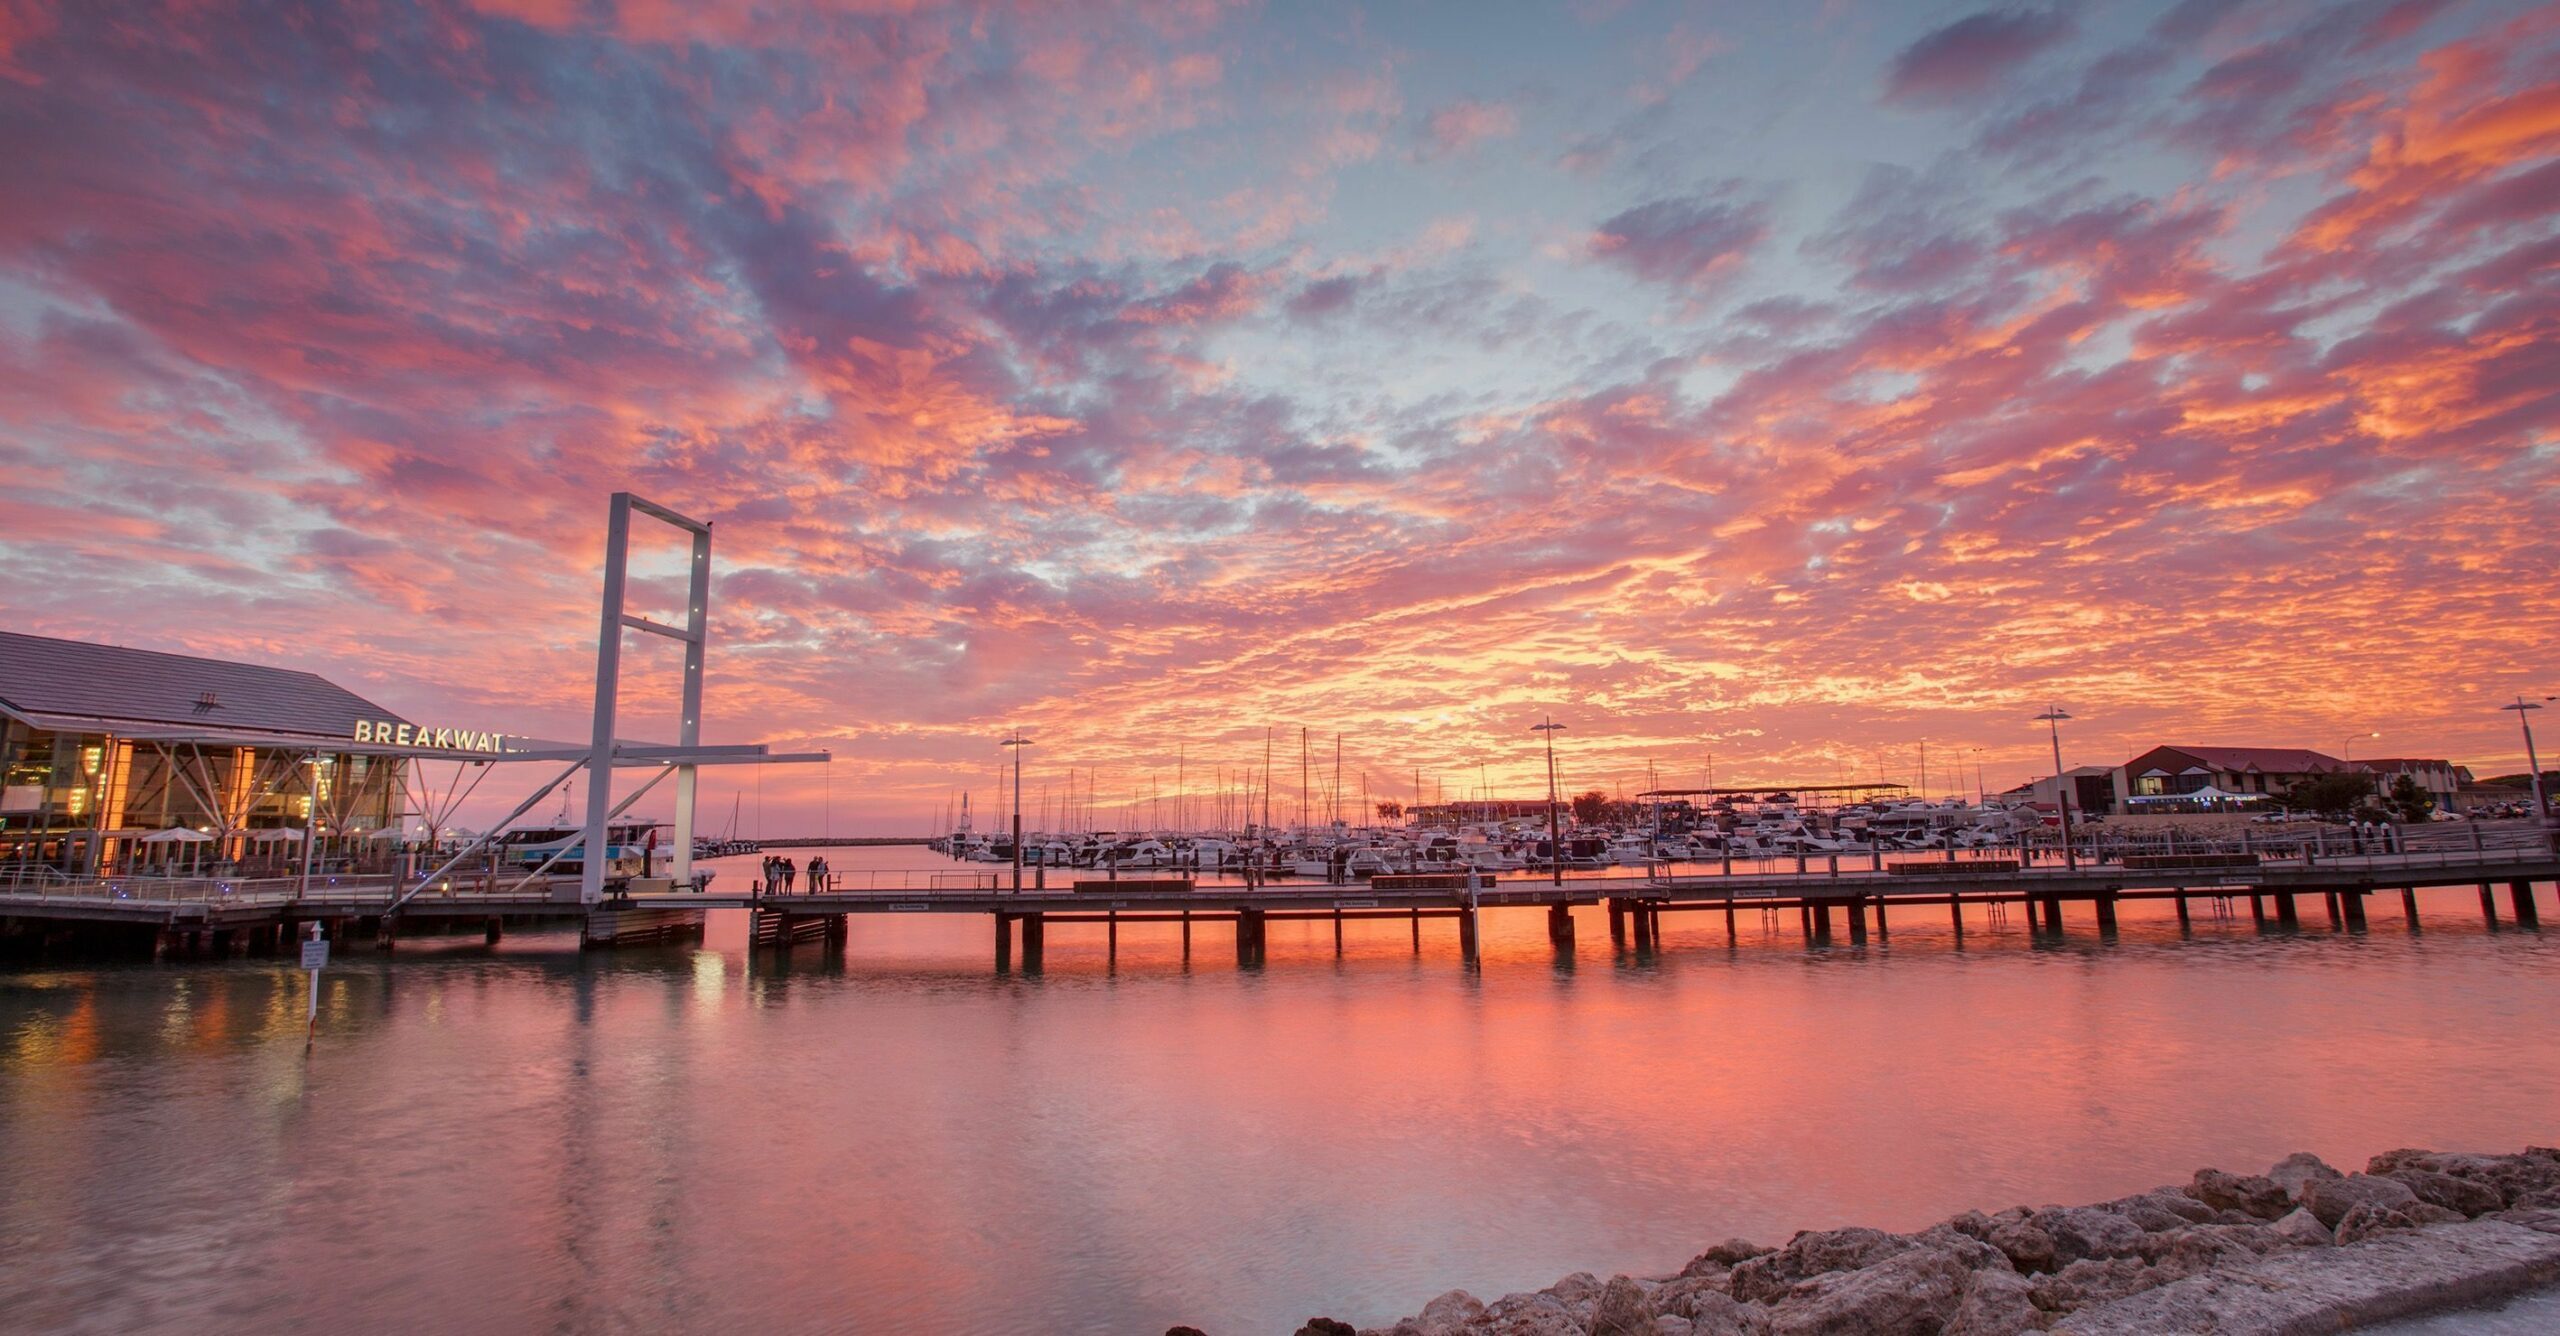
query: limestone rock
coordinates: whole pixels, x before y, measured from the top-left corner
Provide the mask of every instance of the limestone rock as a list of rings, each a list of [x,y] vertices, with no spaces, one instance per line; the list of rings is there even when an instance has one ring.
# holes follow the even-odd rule
[[[1490,1318],[1466,1329],[1470,1334],[1485,1333],[1489,1336],[1585,1336],[1587,1329],[1584,1323],[1559,1305],[1550,1302],[1518,1310],[1498,1319]]]
[[[1984,1271],[1975,1274],[1941,1336],[2010,1336],[2041,1329],[2049,1318],[2033,1301],[2033,1284],[2024,1277],[2008,1271]]]
[[[2242,1176],[2206,1168],[2196,1174],[2188,1192],[2200,1202],[2222,1211],[2237,1211],[2261,1220],[2278,1220],[2293,1208],[2293,1201],[2285,1188],[2268,1177],[2256,1175]]]
[[[2281,1245],[2268,1236],[2272,1231],[2261,1225],[2239,1226],[2215,1224],[2198,1226],[2160,1237],[2143,1254],[2154,1264],[2181,1277],[2214,1267],[2249,1261]],[[2317,1220],[2305,1214],[2304,1221],[2317,1228]],[[2325,1243],[2325,1227],[2320,1232]]]
[[[1613,1277],[1602,1289],[1595,1303],[1590,1322],[1591,1336],[1656,1336],[1653,1306],[1643,1289],[1631,1278],[1622,1274]]]
[[[2311,1182],[2342,1177],[2339,1171],[2327,1165],[2316,1156],[2306,1152],[2297,1152],[2287,1157],[2271,1168],[2266,1177],[2285,1191],[2290,1199],[2298,1203],[2302,1200],[2305,1187]]]
[[[1958,1258],[1940,1251],[1915,1247],[1858,1269],[1826,1272],[1794,1285],[1763,1319],[1768,1336],[1930,1336],[1941,1331],[1957,1312],[1973,1275]]]
[[[2521,1155],[2490,1155],[2399,1150],[2374,1157],[2368,1172],[2397,1174],[2403,1168],[2444,1174],[2478,1183],[2498,1191],[2508,1206],[2520,1204],[2519,1198],[2532,1193],[2560,1191],[2560,1161],[2532,1149]]]
[[[1426,1331],[1452,1330],[1460,1328],[1484,1314],[1485,1305],[1465,1290],[1451,1290],[1435,1298],[1425,1305],[1419,1316],[1419,1325]]]
[[[1949,1253],[1961,1260],[1969,1270],[1991,1268],[2005,1271],[2013,1269],[2006,1256],[1999,1249],[1971,1235],[1959,1231],[1946,1224],[1932,1226],[1911,1237],[1913,1241],[1921,1246]]]
[[[2061,1313],[2131,1295],[2178,1277],[2161,1274],[2135,1257],[2078,1260],[2051,1275],[2031,1281],[2033,1303],[2047,1311]]]
[[[1732,1238],[1711,1247],[1691,1260],[1683,1270],[1682,1275],[1699,1275],[1710,1269],[1726,1269],[1774,1250],[1739,1238]]]
[[[2334,1241],[2331,1229],[2307,1209],[2296,1209],[2275,1223],[2270,1231],[2285,1242],[2299,1246],[2326,1246]]]
[[[1560,1301],[1547,1293],[1515,1293],[1504,1297],[1487,1307],[1475,1330],[1489,1331],[1504,1336],[1551,1336],[1555,1333],[1583,1336],[1584,1324]]]
[[[2358,1174],[2345,1177],[2313,1180],[2305,1184],[2301,1203],[2334,1231],[2353,1207],[2371,1204],[2379,1209],[2396,1211],[2417,1201],[2416,1195],[2408,1186],[2394,1179]]]
[[[1944,1222],[1942,1227],[1986,1243],[1997,1222],[1979,1210],[1965,1212]]]
[[[1855,1227],[1836,1230],[1799,1233],[1784,1249],[1736,1265],[1730,1278],[1733,1297],[1748,1302],[1764,1302],[1786,1292],[1798,1282],[1827,1274],[1863,1268],[1917,1246],[1908,1239],[1871,1228]]]
[[[2416,1229],[2419,1222],[2399,1210],[2368,1201],[2358,1203],[2343,1214],[2335,1229],[2335,1241],[2343,1247],[2392,1230]]]
[[[2491,1183],[2417,1167],[2409,1166],[2378,1174],[2408,1186],[2421,1202],[2455,1211],[2466,1219],[2501,1209],[2507,1205],[2505,1195]]]
[[[2054,1240],[2056,1261],[2064,1265],[2086,1258],[2107,1258],[2134,1255],[2145,1231],[2132,1220],[2116,1212],[2092,1207],[2063,1207],[2040,1212],[2033,1222]]]
[[[2242,1267],[2217,1269],[2064,1317],[2054,1330],[2082,1336],[2149,1336],[2161,1332],[2280,1333],[2348,1330],[2424,1312],[2484,1303],[2560,1277],[2560,1239],[2490,1219],[2387,1234],[2346,1250],[2286,1250]]]
[[[1693,1336],[1757,1336],[1756,1312],[1721,1292],[1703,1291],[1688,1296],[1685,1307],[1675,1315],[1689,1322]],[[1664,1320],[1658,1316],[1657,1324]]]
[[[2022,1221],[2002,1225],[1994,1229],[1989,1243],[2008,1257],[2015,1271],[2027,1273],[2052,1271],[2056,1264],[2056,1245],[2052,1236],[2036,1224]]]
[[[1587,1312],[1588,1305],[1595,1301],[1601,1289],[1601,1283],[1590,1272],[1576,1272],[1562,1279],[1545,1291],[1569,1308]]]

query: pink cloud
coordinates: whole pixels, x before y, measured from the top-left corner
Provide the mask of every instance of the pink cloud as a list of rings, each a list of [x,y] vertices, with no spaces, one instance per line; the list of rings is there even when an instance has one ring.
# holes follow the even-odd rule
[[[1506,103],[1466,99],[1440,108],[1425,117],[1415,150],[1416,160],[1429,161],[1463,154],[1486,142],[1512,137],[1519,131],[1518,111]]]
[[[1983,10],[1927,33],[1903,49],[1892,61],[1886,76],[1885,100],[1916,105],[1939,105],[1967,100],[1986,92],[2015,69],[2073,36],[2075,24],[2060,10],[2025,8]]]

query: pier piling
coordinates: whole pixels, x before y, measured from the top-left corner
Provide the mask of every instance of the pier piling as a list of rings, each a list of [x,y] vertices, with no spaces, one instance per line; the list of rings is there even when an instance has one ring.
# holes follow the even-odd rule
[[[2409,928],[2415,930],[2420,927],[2414,887],[2402,888],[2401,895],[2406,921]]]
[[[2538,910],[2533,898],[2532,883],[2520,880],[2510,883],[2510,903],[2513,920],[2519,928],[2530,930],[2538,929]]]
[[[2283,892],[2275,895],[2279,925],[2285,929],[2290,930],[2299,928],[2299,917],[2295,894],[2291,892]]]
[[[2493,884],[2484,882],[2479,885],[2479,896],[2480,904],[2486,926],[2493,931],[2499,927],[2496,909]]]
[[[1035,912],[1020,916],[1021,930],[1021,965],[1025,972],[1038,972],[1042,969],[1045,932],[1043,914]]]
[[[1012,967],[1013,949],[1011,916],[999,910],[993,915],[995,931],[995,967],[998,973],[1009,972]]]
[[[2366,930],[2368,926],[2364,900],[2367,892],[2362,888],[2343,888],[2338,894],[2347,930],[2359,932]]]

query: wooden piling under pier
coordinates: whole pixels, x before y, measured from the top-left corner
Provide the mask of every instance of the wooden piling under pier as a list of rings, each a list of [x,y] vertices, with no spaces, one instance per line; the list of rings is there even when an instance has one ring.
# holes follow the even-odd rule
[[[2532,884],[2528,881],[2515,881],[2510,883],[2510,904],[2513,920],[2519,928],[2530,930],[2538,929],[2538,910],[2533,897]]]

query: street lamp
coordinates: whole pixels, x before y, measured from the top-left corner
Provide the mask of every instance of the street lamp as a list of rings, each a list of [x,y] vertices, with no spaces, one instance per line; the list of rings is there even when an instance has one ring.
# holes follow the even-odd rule
[[[1981,757],[1984,749],[1980,747],[1972,747],[1971,752],[1973,757],[1977,783],[1977,807],[1987,808],[1987,786],[1984,780]]]
[[[2070,796],[2059,748],[2058,723],[2073,718],[2057,706],[2049,705],[2048,711],[2034,718],[2049,724],[2052,740],[2053,757],[2056,770],[2056,791],[2067,870],[2076,870],[2076,854],[2073,847],[2070,819]]]
[[[2514,704],[2504,705],[2498,708],[2517,712],[2527,752],[2536,824],[2546,823],[2549,819],[2542,774],[2530,727],[2528,712],[2543,708],[2540,703],[2527,702],[2520,693]]]
[[[1560,837],[1560,820],[1557,805],[1558,797],[1553,749],[1553,734],[1566,728],[1549,717],[1539,725],[1532,726],[1532,731],[1539,731],[1544,735],[1549,795],[1551,874],[1553,884],[1560,886],[1563,854]]]
[[[1011,879],[1013,892],[1019,894],[1022,884],[1022,843],[1023,837],[1021,811],[1021,748],[1033,745],[1032,741],[1022,736],[1017,728],[1011,736],[1002,740],[1000,745],[1012,750],[1013,778]]]
[[[2351,735],[2345,739],[2344,760],[2346,773],[2354,774],[2354,764],[2352,754],[2353,745],[2358,736]],[[2370,786],[2375,801],[2379,803],[2384,797],[2378,773]],[[2360,736],[2370,739],[2378,739],[2382,735],[2377,731],[2370,731]]]

